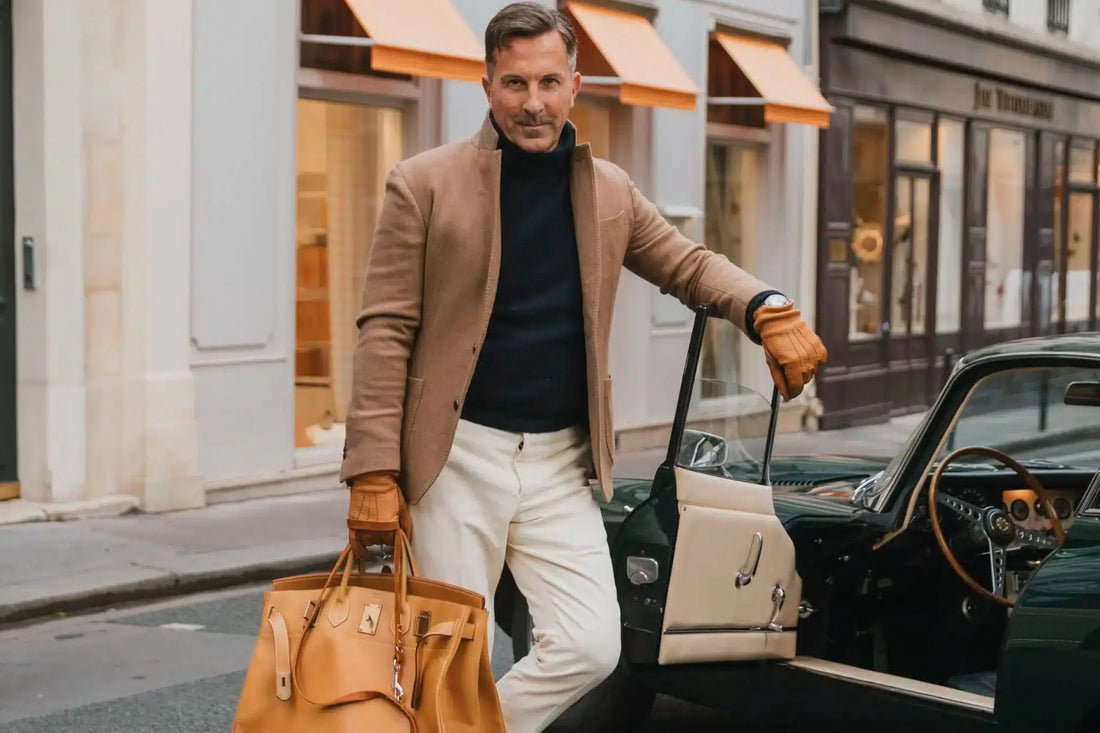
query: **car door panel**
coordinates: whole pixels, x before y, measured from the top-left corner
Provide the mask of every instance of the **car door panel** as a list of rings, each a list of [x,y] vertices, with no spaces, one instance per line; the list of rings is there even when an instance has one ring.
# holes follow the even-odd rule
[[[796,572],[794,546],[774,511],[771,496],[772,488],[675,468],[679,523],[666,602],[658,662],[662,664],[759,659],[788,659],[794,657],[799,604],[801,599],[801,580]],[[750,576],[747,582],[738,583],[738,572]]]

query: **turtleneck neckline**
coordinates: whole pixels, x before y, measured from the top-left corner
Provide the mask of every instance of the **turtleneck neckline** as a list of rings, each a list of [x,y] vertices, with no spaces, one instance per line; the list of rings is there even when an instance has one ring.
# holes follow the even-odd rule
[[[529,152],[521,148],[509,139],[490,112],[490,119],[498,135],[498,146],[509,165],[521,167],[530,171],[542,171],[553,172],[569,166],[576,141],[575,131],[572,124],[567,123],[563,128],[557,145],[552,150],[539,153]]]

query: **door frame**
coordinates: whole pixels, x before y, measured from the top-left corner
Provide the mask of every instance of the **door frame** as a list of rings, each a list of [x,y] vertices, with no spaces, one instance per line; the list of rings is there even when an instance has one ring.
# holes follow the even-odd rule
[[[18,473],[16,343],[16,272],[14,213],[13,67],[12,0],[0,0],[0,422],[0,499],[16,498],[19,494]]]
[[[893,382],[910,385],[900,404],[893,395],[891,414],[909,414],[918,409],[928,409],[939,390],[934,377],[937,367],[936,356],[933,352],[936,334],[936,309],[938,285],[939,260],[940,172],[937,163],[917,164],[906,162],[891,165],[890,194],[887,210],[890,247],[886,247],[884,288],[886,307],[883,316],[889,326],[885,332],[884,365],[895,376],[904,376]],[[898,214],[897,200],[898,182],[900,178],[928,180],[929,189],[926,252],[926,289],[924,297],[924,333],[913,335],[912,298],[910,302],[909,317],[904,336],[896,336],[892,317],[894,298],[894,255],[895,222]],[[914,250],[911,246],[907,262],[906,283],[911,290],[913,275],[913,258]],[[916,185],[910,187],[910,211],[914,209]],[[932,145],[936,147],[936,126],[933,124]]]

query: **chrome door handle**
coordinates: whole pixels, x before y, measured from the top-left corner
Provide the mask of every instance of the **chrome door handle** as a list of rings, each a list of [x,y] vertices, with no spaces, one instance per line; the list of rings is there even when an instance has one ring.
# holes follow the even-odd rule
[[[753,538],[745,565],[738,571],[735,583],[735,588],[741,588],[748,585],[753,579],[757,571],[762,553],[764,540],[761,532],[756,532]]]
[[[782,626],[777,623],[778,618],[785,603],[786,593],[784,589],[777,584],[772,590],[773,611],[771,619],[768,625],[768,630],[780,632],[784,630]]]

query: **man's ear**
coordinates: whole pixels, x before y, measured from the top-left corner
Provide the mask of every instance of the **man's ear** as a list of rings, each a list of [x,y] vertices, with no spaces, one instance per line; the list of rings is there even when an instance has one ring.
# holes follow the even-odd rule
[[[573,96],[574,100],[579,93],[581,89],[582,85],[582,78],[580,72],[574,72],[572,80],[573,84]]]
[[[482,77],[482,83],[483,89],[486,95],[487,99],[491,101],[491,82],[490,78],[488,74]]]

